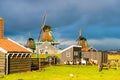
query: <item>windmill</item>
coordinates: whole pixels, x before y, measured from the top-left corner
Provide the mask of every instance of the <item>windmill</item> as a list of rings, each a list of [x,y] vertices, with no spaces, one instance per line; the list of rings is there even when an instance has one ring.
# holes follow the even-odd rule
[[[45,27],[46,17],[46,13],[43,19],[42,24],[39,35],[38,39],[38,43],[40,40],[41,35],[42,36],[44,25]]]
[[[46,15],[45,15],[42,22],[42,26],[41,26],[39,35],[37,44],[40,45],[47,41],[48,42],[53,45],[58,45],[60,43],[58,42],[57,42],[52,31],[52,26],[46,25],[45,26],[46,19]]]
[[[32,38],[30,38],[30,31],[28,34],[27,47],[33,50],[33,53],[36,48],[36,45],[34,39]]]
[[[82,36],[82,29],[80,29],[79,36],[77,40],[78,41],[78,45],[82,46],[83,47],[87,47],[87,39],[86,38]]]

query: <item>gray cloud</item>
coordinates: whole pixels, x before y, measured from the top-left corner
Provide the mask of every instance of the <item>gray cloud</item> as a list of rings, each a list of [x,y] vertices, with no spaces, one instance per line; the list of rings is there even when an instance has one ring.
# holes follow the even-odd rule
[[[86,36],[91,39],[92,38],[96,38],[115,37],[120,38],[119,35],[120,35],[119,31],[120,21],[120,12],[119,8],[120,2],[119,0],[49,0],[51,1],[45,0],[1,0],[0,3],[0,16],[2,16],[4,18],[5,22],[5,35],[8,36],[18,36],[16,35],[23,36],[29,32],[31,32],[31,36],[35,38],[37,38],[39,33],[39,31],[42,21],[44,14],[47,13],[47,17],[46,24],[53,26],[54,29],[53,30],[55,34],[59,35],[58,39],[59,38],[61,38],[76,39],[77,38],[79,33],[79,29],[82,28],[83,30],[83,35]]]

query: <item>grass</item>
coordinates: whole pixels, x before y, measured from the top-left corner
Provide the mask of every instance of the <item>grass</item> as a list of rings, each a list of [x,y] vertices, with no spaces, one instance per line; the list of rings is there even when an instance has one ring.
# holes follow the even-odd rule
[[[5,75],[4,78],[0,78],[0,80],[120,80],[120,69],[117,70],[113,69],[109,69],[109,70],[104,69],[100,72],[99,73],[98,68],[97,66],[93,66],[77,65],[61,65],[59,66],[52,66],[44,68],[43,70],[33,71],[29,72],[31,71],[21,73],[17,73],[13,74]]]
[[[112,55],[108,54],[108,59],[120,59],[120,55],[118,55],[112,54],[114,55],[110,54]]]
[[[46,58],[48,56],[57,56],[59,59],[61,56],[62,55],[55,53],[57,54],[37,54],[35,53],[30,56],[33,58],[39,58],[37,57],[42,58]]]

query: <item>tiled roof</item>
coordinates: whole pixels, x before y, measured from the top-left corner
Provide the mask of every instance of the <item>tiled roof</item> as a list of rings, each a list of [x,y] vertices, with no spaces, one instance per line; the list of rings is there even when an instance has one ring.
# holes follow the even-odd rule
[[[89,47],[86,47],[82,48],[83,53],[85,51],[87,51],[91,48]]]
[[[2,38],[4,39],[0,39],[0,48],[8,52],[9,53],[30,53],[32,52],[23,46],[10,39],[6,38]]]
[[[98,51],[94,48],[92,47],[84,47],[83,49],[82,47],[82,52],[85,52],[91,50]]]

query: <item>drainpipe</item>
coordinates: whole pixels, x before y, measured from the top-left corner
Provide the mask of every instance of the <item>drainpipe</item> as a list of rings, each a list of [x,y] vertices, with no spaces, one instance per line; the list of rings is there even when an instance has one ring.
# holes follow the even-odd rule
[[[8,62],[9,58],[8,60],[9,53],[7,53],[6,58],[6,74],[8,74],[8,64],[9,60]]]

